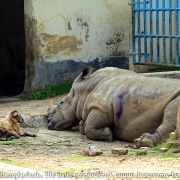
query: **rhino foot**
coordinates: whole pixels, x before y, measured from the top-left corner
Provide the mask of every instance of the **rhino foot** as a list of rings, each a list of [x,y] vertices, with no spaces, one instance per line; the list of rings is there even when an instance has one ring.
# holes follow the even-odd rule
[[[85,129],[85,134],[88,139],[94,140],[98,140],[111,142],[113,141],[113,137],[111,129],[108,127],[107,127],[100,129],[93,129],[86,126]]]
[[[151,147],[155,146],[155,139],[154,135],[147,133],[144,134],[138,138],[134,140],[134,144],[138,147]]]
[[[84,126],[80,126],[79,129],[81,134],[85,135]]]
[[[112,142],[113,140],[112,132],[110,128],[106,127],[104,130],[104,135],[108,142]]]

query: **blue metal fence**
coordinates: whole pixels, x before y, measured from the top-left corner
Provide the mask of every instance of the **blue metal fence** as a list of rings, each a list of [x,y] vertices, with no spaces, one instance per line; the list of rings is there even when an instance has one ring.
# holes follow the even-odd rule
[[[180,17],[180,0],[131,0],[132,12],[132,56],[133,64],[140,64],[161,65],[180,66],[180,48],[179,44],[180,36],[179,28],[180,22],[179,23]]]

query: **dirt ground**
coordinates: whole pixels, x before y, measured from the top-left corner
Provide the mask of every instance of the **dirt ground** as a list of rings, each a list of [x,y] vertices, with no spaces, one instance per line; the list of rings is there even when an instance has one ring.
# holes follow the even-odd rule
[[[31,128],[21,129],[24,131],[37,134],[37,138],[25,137],[21,137],[19,141],[31,143],[35,145],[27,145],[27,144],[15,146],[11,145],[0,145],[0,162],[3,162],[24,167],[32,168],[38,171],[42,171],[47,173],[47,177],[53,176],[52,172],[61,177],[72,177],[78,179],[97,179],[98,176],[101,179],[110,179],[108,180],[124,179],[180,179],[180,157],[168,159],[163,158],[153,157],[153,151],[149,151],[150,155],[144,156],[136,156],[136,149],[131,148],[134,144],[120,141],[115,141],[110,143],[106,142],[101,142],[89,140],[83,135],[80,134],[78,130],[66,131],[55,131],[49,130],[45,127],[33,129]],[[5,116],[7,112],[15,109],[19,110],[22,114],[27,115],[34,113],[39,114],[43,113],[47,110],[49,103],[49,99],[47,100],[30,101],[10,102],[0,104],[0,117]],[[95,146],[103,151],[103,155],[94,157],[90,157],[83,155],[83,150],[88,148],[90,146]],[[124,156],[113,155],[110,150],[113,148],[126,147],[129,146],[129,151],[128,155]],[[63,96],[59,96],[52,99],[56,104]],[[60,140],[70,140],[72,144],[68,142],[58,143]],[[51,143],[56,143],[58,144],[49,144]]]

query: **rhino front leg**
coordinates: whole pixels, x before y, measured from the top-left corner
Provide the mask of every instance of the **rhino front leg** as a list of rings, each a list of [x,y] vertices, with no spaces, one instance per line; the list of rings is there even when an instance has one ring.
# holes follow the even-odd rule
[[[179,108],[178,109],[180,102],[180,97],[178,97],[170,103],[169,103],[165,109],[164,114],[163,121],[162,123],[153,134],[146,133],[144,134],[140,137],[134,140],[134,144],[138,147],[152,147],[164,141],[168,138],[170,133],[175,131],[176,127],[177,119],[177,115]]]
[[[81,134],[85,135],[84,129],[85,121],[83,120],[81,120],[79,124],[79,129]]]
[[[112,124],[108,118],[108,115],[105,113],[104,113],[97,109],[92,109],[87,118],[86,122],[84,126],[85,134],[88,139],[94,140],[109,141],[109,142],[113,141],[113,135],[111,129],[108,127]]]

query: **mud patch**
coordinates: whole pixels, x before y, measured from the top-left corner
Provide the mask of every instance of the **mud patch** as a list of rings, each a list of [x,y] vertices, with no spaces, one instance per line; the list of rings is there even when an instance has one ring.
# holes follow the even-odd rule
[[[83,40],[79,40],[74,36],[66,36],[60,37],[57,35],[51,35],[43,33],[41,35],[41,42],[45,47],[45,51],[47,55],[50,55],[58,53],[63,52],[63,55],[69,55],[73,52],[77,52],[81,50],[82,49],[78,47],[83,44],[82,41]],[[44,43],[47,42],[49,43]]]

